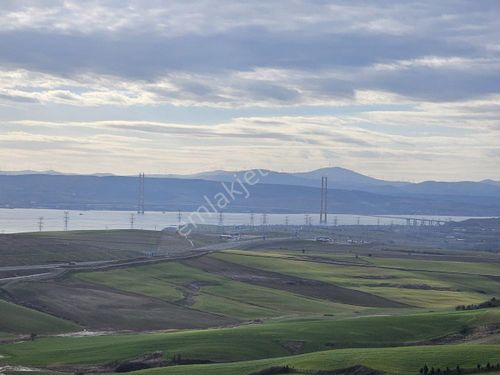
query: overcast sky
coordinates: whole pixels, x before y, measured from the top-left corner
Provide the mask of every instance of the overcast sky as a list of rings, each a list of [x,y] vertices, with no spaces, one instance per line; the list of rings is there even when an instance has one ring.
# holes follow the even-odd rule
[[[120,174],[151,173],[188,173],[214,169],[264,168],[285,171],[303,171],[328,166],[340,166],[379,178],[414,181],[500,179],[500,4],[499,0],[361,1],[284,0],[242,1],[211,0],[197,1],[42,1],[0,1],[0,170],[45,169],[82,173],[109,172]]]

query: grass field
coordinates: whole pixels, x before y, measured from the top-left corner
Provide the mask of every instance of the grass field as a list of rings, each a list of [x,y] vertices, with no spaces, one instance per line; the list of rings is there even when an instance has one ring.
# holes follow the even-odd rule
[[[77,279],[98,283],[121,290],[132,292],[163,299],[170,302],[182,300],[185,296],[189,296],[190,300],[183,301],[194,308],[243,320],[291,315],[335,313],[352,312],[357,308],[333,302],[301,296],[289,292],[231,280],[230,278],[207,272],[175,262],[170,262],[151,266],[137,267],[133,269],[115,270],[107,272],[81,273],[76,275]]]
[[[297,352],[310,352],[328,349],[399,346],[405,344],[447,335],[457,333],[465,327],[469,329],[488,324],[500,324],[500,309],[491,309],[465,312],[425,313],[397,316],[381,316],[338,319],[327,318],[312,320],[298,320],[249,325],[230,328],[143,334],[129,334],[88,337],[57,337],[43,338],[26,343],[0,346],[0,353],[9,363],[38,366],[53,363],[101,363],[138,356],[150,352],[161,350],[169,357],[175,353],[182,353],[183,357],[219,361],[238,361],[283,356],[295,353],[290,348],[293,343]],[[297,342],[302,345],[297,349]]]
[[[114,230],[110,231],[87,231],[4,234],[0,235],[0,266],[28,265],[78,261],[92,261],[125,259],[139,256],[142,252],[155,244],[159,238],[158,232],[150,231],[137,231]]]
[[[283,366],[288,365],[300,369],[329,370],[348,367],[360,364],[392,374],[407,375],[417,375],[421,367],[426,363],[430,367],[445,369],[447,367],[454,368],[458,363],[463,368],[474,368],[479,362],[484,365],[487,360],[493,363],[500,362],[500,350],[498,346],[492,345],[443,345],[439,346],[421,346],[415,347],[348,349],[333,350],[288,357],[245,362],[208,365],[177,366],[139,371],[135,374],[149,375],[243,375],[272,366]]]
[[[26,233],[12,234],[0,234],[0,266],[28,265],[64,262],[115,260],[134,258],[144,256],[144,252],[154,249],[159,251],[182,250],[188,250],[193,246],[190,242],[172,232],[167,232],[140,230],[106,230],[104,231],[82,231]],[[194,246],[201,246],[217,242],[217,236],[195,234],[192,239]]]
[[[161,350],[168,361],[176,353],[187,359],[215,362],[207,365],[181,365],[141,371],[137,374],[242,375],[274,365],[289,365],[304,369],[335,369],[360,364],[394,374],[417,374],[424,363],[436,367],[474,367],[478,363],[500,362],[500,308],[455,312],[455,306],[484,302],[500,293],[499,263],[496,255],[466,252],[397,250],[373,246],[336,246],[300,241],[289,248],[286,241],[271,248],[255,248],[251,250],[230,250],[153,264],[99,271],[75,272],[56,279],[33,282],[25,281],[3,285],[3,292],[19,304],[35,308],[48,314],[0,301],[0,337],[14,339],[16,334],[33,332],[42,336],[33,341],[0,344],[0,364],[7,364],[43,367],[61,366],[60,371],[75,372],[82,366],[104,365]],[[185,241],[169,234],[162,239],[138,231],[78,232],[29,235],[30,241],[41,241],[41,250],[28,260],[29,248],[20,251],[20,262],[61,259],[118,258],[135,256],[154,244],[159,248],[181,251]],[[49,335],[55,333],[84,329],[108,331],[105,335],[82,337]],[[200,236],[197,241],[208,244],[215,238]],[[2,248],[0,240],[0,248],[10,261],[13,253]]]
[[[202,328],[222,326],[237,323],[237,321],[207,312],[187,308],[178,304],[174,304],[158,299],[132,293],[124,293],[102,286],[75,282],[71,280],[63,280],[61,281],[48,281],[33,283],[25,282],[9,285],[6,289],[20,303],[36,307],[53,315],[76,322],[83,327],[93,330],[132,330],[136,331],[151,330],[158,330],[170,328]]]
[[[478,275],[489,275],[500,276],[500,263],[462,262],[443,260],[445,261],[434,261],[415,259],[402,259],[375,257],[368,258],[366,257],[363,259],[375,265],[407,269],[413,269],[440,272],[447,272]],[[447,268],[442,268],[444,264]]]
[[[212,256],[219,259],[257,268],[330,283],[363,291],[407,304],[413,306],[427,308],[449,308],[461,304],[469,304],[481,302],[488,298],[496,297],[500,287],[500,283],[492,279],[478,274],[491,272],[491,265],[484,263],[475,263],[469,268],[476,273],[459,275],[434,271],[430,271],[437,267],[434,263],[439,263],[442,269],[453,270],[453,266],[457,263],[462,267],[461,272],[468,268],[469,263],[452,262],[449,269],[446,262],[440,262],[430,261],[431,265],[427,269],[423,265],[418,266],[426,271],[405,270],[403,266],[399,269],[390,269],[378,267],[367,267],[368,261],[362,258],[355,260],[364,263],[359,265],[325,263],[320,260],[313,261],[300,259],[282,254],[231,252],[225,252]],[[377,258],[381,262],[385,262],[387,258]],[[399,261],[389,259],[393,264]],[[370,262],[377,257],[369,257]],[[421,263],[428,263],[424,261],[415,261]],[[410,264],[414,261],[404,261]]]
[[[472,274],[456,274],[425,270],[421,271],[387,268],[367,263],[377,256],[356,258],[347,253],[305,254],[284,251],[264,252],[226,251],[194,259],[97,272],[78,273],[66,280],[37,283],[20,283],[7,287],[8,292],[23,304],[39,308],[50,313],[78,323],[90,329],[118,329],[147,330],[167,328],[200,328],[233,324],[239,321],[282,318],[379,314],[387,310],[393,315],[395,308],[431,309],[436,310],[453,308],[457,305],[479,303],[496,296],[500,288],[500,282],[494,278]],[[485,263],[475,262],[472,268],[479,273]],[[432,270],[436,261],[430,261]],[[144,312],[145,304],[151,307]]]
[[[29,333],[43,334],[60,333],[78,330],[79,329],[78,325],[34,310],[29,309],[1,300],[0,301],[0,337],[10,336],[14,334],[31,334]]]

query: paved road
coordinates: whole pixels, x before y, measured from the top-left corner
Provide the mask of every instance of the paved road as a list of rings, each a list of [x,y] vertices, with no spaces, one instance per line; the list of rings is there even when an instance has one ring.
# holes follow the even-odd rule
[[[34,270],[52,269],[59,268],[66,268],[70,266],[76,266],[74,265],[83,266],[89,266],[115,262],[111,260],[106,260],[104,261],[96,261],[74,262],[70,263],[68,262],[64,262],[47,264],[15,266],[8,266],[0,267],[0,273],[3,272],[15,271]]]
[[[186,250],[174,251],[169,255],[159,257],[145,258],[136,258],[124,260],[86,261],[82,262],[58,263],[35,265],[12,266],[0,267],[0,276],[2,272],[33,271],[31,274],[18,276],[0,278],[0,283],[9,283],[24,280],[38,280],[50,278],[60,275],[70,270],[100,270],[161,262],[168,260],[182,259],[195,256],[200,256],[201,254],[231,249],[234,248],[243,249],[257,245],[264,244],[270,244],[292,238],[290,237],[281,237],[283,238],[257,239],[225,242],[192,249],[186,252]]]

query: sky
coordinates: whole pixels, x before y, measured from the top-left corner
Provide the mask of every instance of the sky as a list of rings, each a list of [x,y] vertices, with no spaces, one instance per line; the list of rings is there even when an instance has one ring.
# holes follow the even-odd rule
[[[463,1],[273,0],[258,1],[200,0],[22,1],[0,1],[0,170],[54,170],[77,173],[109,172],[118,174],[155,173],[191,173],[216,169],[232,170],[263,168],[284,171],[303,171],[338,165],[378,178],[411,181],[500,179],[500,4],[499,0]]]

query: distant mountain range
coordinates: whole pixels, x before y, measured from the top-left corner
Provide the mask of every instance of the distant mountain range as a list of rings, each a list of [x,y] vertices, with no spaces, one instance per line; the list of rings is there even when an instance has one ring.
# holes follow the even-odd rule
[[[29,170],[23,170],[19,171],[0,171],[0,175],[9,175],[13,176],[22,175],[80,175],[82,174],[72,173],[68,173],[60,172],[52,170],[39,171]],[[91,176],[114,176],[114,174],[110,173],[94,173],[96,174],[91,174]]]
[[[321,176],[327,176],[329,184],[329,211],[337,213],[366,214],[384,214],[482,216],[500,216],[500,182],[489,180],[477,182],[429,182],[415,183],[379,180],[346,169],[335,167],[300,173],[287,173],[267,171],[268,175],[260,179],[260,183],[251,187],[248,199],[239,197],[223,211],[244,212],[317,212],[319,208],[319,188]],[[134,210],[137,204],[138,180],[136,176],[117,176],[105,174],[88,176],[64,174],[52,171],[45,173],[27,171],[27,173],[0,173],[0,207],[85,209]],[[219,192],[225,192],[220,182],[231,182],[238,178],[242,180],[246,171],[214,171],[191,175],[148,175],[145,184],[145,201],[147,210],[196,210],[200,205],[207,204],[205,197],[211,199]]]
[[[277,172],[269,170],[260,170],[268,174],[260,180],[262,183],[271,184],[290,185],[318,187],[322,176],[328,177],[331,187],[354,190],[362,190],[365,188],[377,186],[399,186],[407,183],[401,182],[390,182],[366,176],[350,170],[338,167],[324,168],[308,172],[296,173]],[[237,177],[241,178],[248,171],[223,171],[219,170],[188,175],[167,175],[163,177],[177,178],[201,179],[215,181],[232,181]],[[156,177],[162,177],[160,174]]]
[[[322,175],[328,177],[329,188],[348,190],[355,190],[385,194],[423,194],[500,196],[500,181],[491,180],[450,182],[440,181],[428,181],[417,183],[398,181],[391,181],[378,179],[361,174],[351,170],[339,167],[328,167],[306,172],[279,172],[262,169],[268,176],[260,178],[260,183],[265,184],[290,185],[298,186],[319,187]],[[147,176],[157,178],[220,181],[230,182],[238,178],[242,179],[246,172],[255,170],[227,171],[221,170],[184,175],[178,174],[151,174]],[[24,170],[26,171],[0,171],[0,175],[53,175],[82,176],[74,173],[64,173],[52,170],[40,171]],[[117,176],[111,173],[96,173],[89,176],[108,177]]]
[[[418,183],[382,180],[363,175],[348,169],[337,167],[331,167],[300,173],[288,173],[263,170],[269,174],[261,179],[261,183],[268,184],[290,185],[316,187],[320,187],[321,176],[328,177],[329,188],[348,190],[356,190],[380,194],[399,195],[416,194],[449,195],[485,196],[500,197],[500,181],[486,180],[475,182],[470,181],[454,182],[445,182],[429,181]],[[248,171],[222,171],[221,170],[188,175],[156,175],[156,177],[164,177],[181,179],[200,179],[212,181],[232,181],[237,177],[241,178]]]
[[[500,181],[496,181],[489,179],[485,179],[487,180],[480,181],[483,183],[493,185],[500,186]]]

